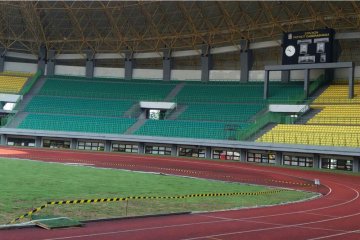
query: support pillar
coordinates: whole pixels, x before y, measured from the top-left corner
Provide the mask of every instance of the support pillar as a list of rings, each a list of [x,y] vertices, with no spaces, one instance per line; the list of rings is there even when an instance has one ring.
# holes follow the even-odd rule
[[[264,99],[267,99],[269,94],[268,95],[269,91],[269,71],[267,70],[265,70],[264,83]]]
[[[6,49],[4,48],[0,48],[0,72],[3,72],[4,71],[5,57],[6,53]]]
[[[310,77],[310,69],[304,69],[304,96],[306,99],[309,97],[309,93]]]
[[[210,71],[212,68],[212,61],[210,51],[210,47],[211,46],[203,44],[201,49],[202,53],[201,54],[201,81],[206,82],[210,81],[209,80]]]
[[[282,154],[283,156],[282,152],[276,152],[275,157],[275,165],[282,165],[282,156],[283,158]]]
[[[290,74],[291,74],[290,70],[283,70],[285,71],[281,71],[281,82],[284,83],[289,83],[290,81]]]
[[[320,167],[320,158],[319,154],[314,154],[313,159],[313,168],[315,169],[319,169]]]
[[[252,68],[253,62],[253,56],[252,51],[253,50],[249,49],[249,41],[245,39],[241,39],[240,42],[240,49],[241,47],[240,54],[240,61],[241,67],[240,78],[240,82],[248,82],[249,80],[249,72]]]
[[[47,64],[47,68],[46,75],[49,76],[53,76],[55,73],[55,51],[54,49],[50,49],[48,52],[47,58],[48,56]]]
[[[348,78],[349,84],[349,94],[348,98],[351,99],[354,97],[354,63],[352,63],[352,67],[348,69],[348,76],[349,80]]]
[[[41,137],[37,136],[35,139],[35,147],[39,148],[42,147],[42,141]]]
[[[172,145],[171,148],[171,156],[177,156],[178,155],[177,150],[177,145]]]
[[[246,162],[247,161],[246,156],[246,150],[244,149],[240,149],[240,161],[242,162]]]
[[[209,159],[213,158],[212,157],[211,147],[206,147],[205,152],[205,158]]]
[[[0,138],[0,145],[6,145],[6,135],[4,134],[2,134]]]
[[[359,164],[360,158],[354,158],[353,163],[353,172],[357,173],[358,172],[360,171],[360,162]]]
[[[77,139],[76,138],[72,138],[71,141],[70,148],[73,149],[77,149]]]
[[[171,73],[172,65],[173,61],[171,57],[171,50],[169,49],[165,49],[163,52],[163,81],[170,81],[171,79]]]
[[[143,143],[138,143],[138,153],[141,154],[145,154],[145,144]]]
[[[105,152],[111,152],[111,141],[110,140],[106,140],[105,143],[105,150],[104,148]]]
[[[88,78],[93,78],[94,74],[94,64],[95,66],[94,60],[95,62],[94,58],[95,54],[94,53],[91,49],[88,49],[85,51],[86,55],[86,72],[85,76]]]
[[[45,70],[46,58],[47,50],[45,44],[42,44],[39,49],[38,63],[38,67],[37,70],[42,72],[42,76],[44,74]]]
[[[125,53],[125,77],[124,75],[125,80],[131,80],[132,78],[133,71],[134,65],[133,53],[132,51],[128,51],[126,52]]]

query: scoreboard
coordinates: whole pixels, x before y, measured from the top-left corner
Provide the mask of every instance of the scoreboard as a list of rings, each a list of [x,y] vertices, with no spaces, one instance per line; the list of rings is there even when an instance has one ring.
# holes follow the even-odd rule
[[[284,33],[283,38],[283,44],[282,63],[283,65],[294,64],[321,63],[328,63],[333,62],[334,48],[333,50],[335,30],[329,28],[316,30],[292,32]]]

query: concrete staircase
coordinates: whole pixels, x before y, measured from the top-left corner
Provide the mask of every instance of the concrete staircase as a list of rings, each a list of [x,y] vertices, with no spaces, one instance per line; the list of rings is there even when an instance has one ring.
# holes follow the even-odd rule
[[[5,127],[8,128],[17,128],[21,122],[25,119],[28,114],[27,112],[18,112],[15,116],[11,121],[11,122],[6,125]]]
[[[178,105],[176,109],[167,117],[167,119],[172,120],[178,119],[176,118],[181,115],[188,107],[189,106],[183,105]]]
[[[140,127],[144,125],[146,123],[147,119],[145,118],[140,118],[136,121],[138,122],[136,122],[123,133],[126,134],[132,134],[139,129],[140,129]]]
[[[163,100],[168,102],[174,99],[176,96],[182,89],[185,85],[185,83],[179,83],[181,84],[177,84],[172,90],[165,98],[165,99]]]

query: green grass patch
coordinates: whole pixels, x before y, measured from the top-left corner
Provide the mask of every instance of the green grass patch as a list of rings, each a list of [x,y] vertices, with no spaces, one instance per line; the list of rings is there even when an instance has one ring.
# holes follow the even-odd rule
[[[240,184],[163,175],[132,172],[114,169],[103,169],[79,166],[73,166],[60,164],[21,160],[0,159],[0,217],[0,224],[4,224],[34,208],[42,205],[49,201],[136,196],[171,196],[200,193],[254,192],[263,191],[270,191],[271,189],[266,187]],[[254,196],[211,197],[167,200],[131,200],[127,202],[86,204],[51,206],[44,209],[40,214],[66,216],[79,220],[120,216],[127,216],[188,211],[208,211],[242,207],[276,204],[304,199],[314,196],[313,193],[294,191],[283,191],[278,193]]]

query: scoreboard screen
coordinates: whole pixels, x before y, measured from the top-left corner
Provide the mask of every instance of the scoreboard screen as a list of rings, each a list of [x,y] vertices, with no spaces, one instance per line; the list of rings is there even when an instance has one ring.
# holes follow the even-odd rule
[[[283,65],[294,64],[319,63],[329,63],[333,61],[333,43],[335,32],[333,29],[325,29],[306,31],[292,32],[284,33],[283,38],[283,44],[282,63]]]

